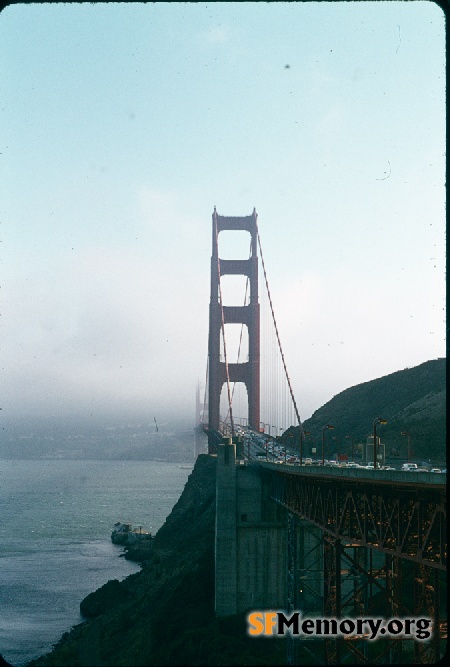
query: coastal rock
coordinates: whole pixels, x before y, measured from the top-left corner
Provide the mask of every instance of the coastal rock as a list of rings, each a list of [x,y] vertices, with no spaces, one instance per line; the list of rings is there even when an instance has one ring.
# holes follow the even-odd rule
[[[153,545],[152,541],[145,541],[145,542],[125,547],[124,554],[121,554],[128,560],[142,564],[143,564],[150,559],[153,552]]]
[[[115,580],[110,580],[99,589],[89,594],[80,604],[80,613],[86,618],[94,618],[106,612],[111,606],[119,604],[129,599],[129,595],[123,586],[120,583],[117,579]]]

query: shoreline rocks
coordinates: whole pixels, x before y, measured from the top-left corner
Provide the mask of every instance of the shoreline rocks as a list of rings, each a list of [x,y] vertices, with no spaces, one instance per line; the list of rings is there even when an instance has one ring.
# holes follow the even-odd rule
[[[248,637],[245,615],[215,619],[214,608],[215,584],[214,545],[215,515],[216,457],[200,455],[180,497],[166,521],[152,540],[152,551],[142,563],[140,571],[129,576],[122,581],[112,580],[85,598],[80,605],[85,621],[64,634],[50,653],[28,663],[27,667],[137,667],[147,665],[270,665],[285,664],[286,646],[284,641],[268,641]]]

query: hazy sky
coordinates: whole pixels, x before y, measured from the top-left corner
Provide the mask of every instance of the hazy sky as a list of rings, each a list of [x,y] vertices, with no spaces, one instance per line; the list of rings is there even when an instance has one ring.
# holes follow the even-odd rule
[[[345,388],[445,355],[445,82],[444,13],[432,1],[387,2],[68,4],[11,5],[0,13],[0,90],[1,390],[3,415],[116,413],[139,411],[152,416],[163,410],[183,412],[193,421],[196,385],[206,374],[212,213],[215,205],[221,215],[248,215],[256,208],[266,267],[285,356],[302,420]]]

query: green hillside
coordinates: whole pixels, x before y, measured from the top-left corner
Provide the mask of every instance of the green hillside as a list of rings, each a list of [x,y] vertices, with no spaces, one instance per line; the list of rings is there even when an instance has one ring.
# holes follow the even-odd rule
[[[303,428],[311,434],[305,437],[304,455],[311,456],[311,447],[316,446],[316,457],[321,456],[323,425],[330,424],[336,428],[325,432],[326,458],[337,452],[350,454],[352,440],[356,452],[356,445],[365,441],[373,432],[373,421],[378,417],[388,419],[388,424],[377,426],[377,434],[386,446],[386,456],[406,460],[408,437],[400,435],[402,431],[409,431],[413,459],[443,463],[446,457],[446,358],[426,362],[416,367],[403,370],[347,389],[335,396],[303,423]],[[294,442],[298,442],[298,427],[285,433],[294,433]]]

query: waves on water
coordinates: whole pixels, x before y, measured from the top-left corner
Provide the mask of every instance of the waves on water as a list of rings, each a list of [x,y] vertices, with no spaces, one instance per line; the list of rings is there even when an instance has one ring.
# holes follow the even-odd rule
[[[122,579],[140,569],[137,564],[119,557],[124,549],[111,543],[110,536],[113,525],[118,520],[131,523],[155,534],[179,498],[190,471],[173,463],[150,461],[79,461],[58,459],[41,461],[0,461],[0,654],[15,667],[20,667],[30,660],[51,650],[62,634],[81,621],[78,605],[85,596],[111,579]]]

